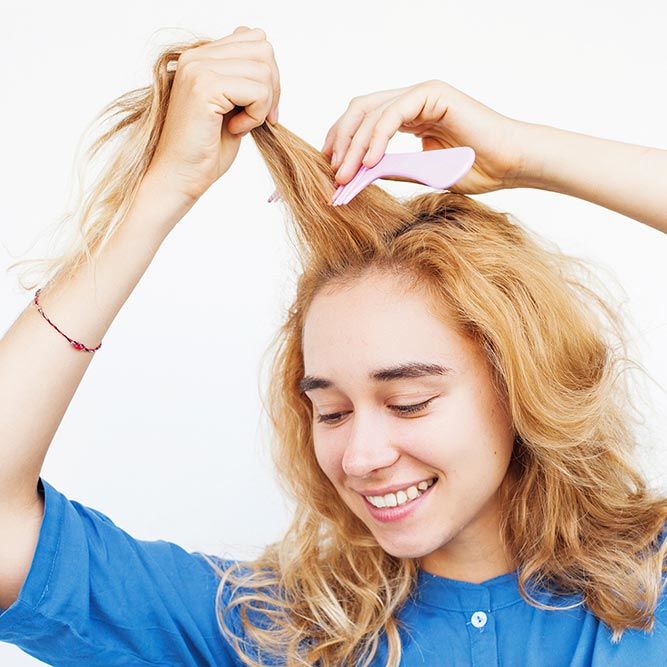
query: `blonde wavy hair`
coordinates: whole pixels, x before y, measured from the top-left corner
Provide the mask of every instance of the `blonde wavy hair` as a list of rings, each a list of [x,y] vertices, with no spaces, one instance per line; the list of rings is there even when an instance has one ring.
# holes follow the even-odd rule
[[[629,627],[653,631],[655,609],[661,592],[667,543],[658,540],[667,518],[667,497],[650,488],[634,463],[633,406],[624,372],[637,363],[629,360],[623,322],[606,300],[585,285],[593,278],[583,261],[548,248],[506,214],[455,191],[422,193],[402,201],[375,185],[368,186],[347,206],[330,207],[334,172],[323,155],[283,126],[264,124],[250,132],[281,194],[301,264],[296,295],[273,342],[275,353],[266,404],[274,431],[272,454],[280,484],[295,502],[294,516],[282,540],[268,545],[255,561],[237,561],[224,570],[208,559],[220,578],[215,604],[220,629],[246,665],[260,665],[261,656],[281,659],[290,665],[369,665],[384,635],[388,646],[387,666],[399,666],[401,655],[398,612],[415,586],[419,563],[384,553],[369,530],[342,501],[316,461],[312,436],[312,405],[298,387],[303,374],[302,333],[305,315],[314,296],[329,282],[355,280],[370,268],[395,271],[419,281],[456,327],[477,342],[486,354],[498,390],[508,403],[517,433],[509,473],[501,486],[503,513],[500,528],[505,548],[517,564],[520,593],[533,607],[556,609],[530,597],[529,583],[560,594],[582,593],[581,603],[612,629],[615,644]],[[121,224],[151,160],[164,122],[176,62],[183,51],[211,40],[169,45],[154,62],[152,85],[125,93],[107,106],[95,120],[115,120],[87,150],[91,160],[104,145],[114,150],[78,211],[77,239],[55,260],[25,260],[46,265],[46,278],[72,274],[83,261],[91,261]],[[227,623],[235,606],[242,625]],[[222,590],[232,593],[222,609]]]

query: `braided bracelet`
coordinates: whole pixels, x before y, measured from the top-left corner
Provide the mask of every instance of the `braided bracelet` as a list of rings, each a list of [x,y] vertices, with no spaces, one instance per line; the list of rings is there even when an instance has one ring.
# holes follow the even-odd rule
[[[100,342],[97,347],[91,349],[85,346],[85,345],[70,338],[65,334],[52,322],[48,318],[43,311],[38,301],[38,297],[41,291],[41,288],[36,291],[34,298],[34,302],[37,308],[46,321],[53,327],[63,336],[66,338],[74,349],[80,350],[88,352],[93,352],[97,350],[101,347],[102,343]]]

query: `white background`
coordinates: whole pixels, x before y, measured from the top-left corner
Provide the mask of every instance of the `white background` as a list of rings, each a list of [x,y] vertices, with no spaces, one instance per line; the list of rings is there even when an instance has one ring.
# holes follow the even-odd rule
[[[320,150],[327,132],[354,96],[438,77],[507,116],[626,142],[667,149],[667,49],[664,37],[667,5],[656,0],[632,2],[412,2],[254,3],[117,0],[113,2],[4,2],[0,36],[4,52],[0,96],[1,196],[0,239],[0,333],[4,333],[33,294],[20,290],[14,273],[5,270],[16,259],[47,255],[48,232],[66,209],[74,178],[73,161],[83,130],[104,105],[125,91],[149,84],[152,62],[161,46],[184,39],[221,38],[239,25],[264,28],[275,50],[282,83],[280,122]],[[191,549],[246,558],[282,535],[290,512],[272,476],[267,452],[268,432],[259,392],[265,350],[293,294],[290,255],[280,206],[265,203],[274,186],[250,136],[246,137],[233,167],[209,189],[168,238],[104,338],[57,433],[43,467],[43,477],[70,498],[100,510],[138,539],[165,539]],[[561,250],[591,260],[628,315],[634,355],[654,378],[636,385],[646,422],[642,433],[642,463],[662,486],[667,463],[663,433],[667,432],[667,335],[667,236],[636,221],[575,198],[537,190],[520,189],[474,196],[487,204],[515,214],[524,225],[556,243]],[[0,643],[0,664],[13,666],[38,664],[14,646]],[[419,139],[406,135],[393,138],[388,151],[419,150]],[[422,188],[415,184],[382,182],[387,189],[402,195]]]

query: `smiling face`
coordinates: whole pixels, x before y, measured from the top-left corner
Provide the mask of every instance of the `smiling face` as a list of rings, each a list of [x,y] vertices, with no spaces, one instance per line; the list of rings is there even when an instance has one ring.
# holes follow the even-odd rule
[[[317,461],[345,503],[366,524],[384,550],[397,557],[419,558],[423,569],[442,576],[478,582],[510,570],[499,542],[497,490],[507,471],[514,440],[514,430],[506,408],[496,395],[488,362],[480,349],[433,314],[427,294],[411,289],[394,275],[372,270],[346,287],[332,287],[318,292],[306,315],[303,334],[305,378],[302,385],[313,406],[313,436]],[[438,479],[425,495],[396,508],[375,509],[363,495],[433,478]]]

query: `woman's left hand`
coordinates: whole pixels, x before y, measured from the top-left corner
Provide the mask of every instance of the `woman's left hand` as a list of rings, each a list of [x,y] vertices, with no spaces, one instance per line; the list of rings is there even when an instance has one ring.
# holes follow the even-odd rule
[[[505,188],[520,187],[526,152],[525,128],[527,124],[498,113],[443,81],[430,80],[408,87],[382,91],[354,98],[345,112],[329,130],[322,152],[329,160],[334,153],[337,159],[331,163],[334,168],[339,167],[335,177],[339,184],[348,183],[362,165],[371,168],[384,156],[389,139],[398,131],[409,133],[421,138],[423,151],[470,145],[475,151],[475,161],[468,173],[449,189],[459,194],[477,194]],[[390,180],[406,180],[401,177]]]

